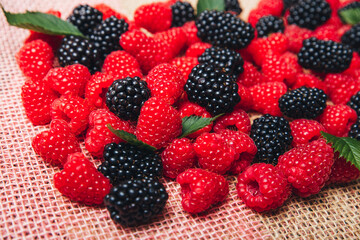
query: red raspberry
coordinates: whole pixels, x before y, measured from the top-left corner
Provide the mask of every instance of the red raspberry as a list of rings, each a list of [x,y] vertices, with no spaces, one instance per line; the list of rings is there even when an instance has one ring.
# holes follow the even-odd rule
[[[296,79],[297,75],[303,73],[303,68],[299,65],[297,55],[293,53],[289,52],[286,52],[280,56],[280,61],[286,66],[285,69],[285,83],[289,86],[293,85],[296,81]]]
[[[239,83],[237,83],[238,87],[238,93],[240,97],[241,101],[236,105],[234,109],[240,109],[247,110],[252,109],[253,103],[253,99],[250,92],[249,88],[246,87]]]
[[[340,104],[339,105],[335,105],[327,106],[324,111],[319,117],[319,121],[325,128],[328,133],[339,137],[345,137],[349,131],[352,125],[356,122],[357,116],[356,112],[350,107],[346,105]]]
[[[307,144],[290,150],[279,157],[277,166],[283,173],[291,184],[296,194],[302,197],[307,197],[311,195],[319,193],[325,183],[329,178],[334,160],[333,159],[334,154],[332,148],[322,139],[314,141]]]
[[[308,29],[299,27],[300,26],[294,25],[289,25],[285,27],[284,34],[288,39],[289,41],[289,50],[295,53],[298,53],[300,50],[301,49],[303,40],[310,38],[312,35],[312,31]]]
[[[125,15],[118,12],[113,9],[109,6],[104,3],[100,3],[100,4],[93,5],[95,6],[93,7],[101,12],[102,12],[103,16],[103,20],[104,20],[112,16],[114,16],[119,19],[124,19],[128,24],[129,22],[129,21],[127,17]]]
[[[109,74],[96,72],[87,83],[85,90],[85,98],[88,100],[89,104],[95,107],[100,108],[105,108],[106,106],[105,101],[106,93],[109,87],[116,79],[115,77]]]
[[[243,66],[244,70],[243,73],[240,74],[237,80],[237,82],[241,84],[246,87],[250,87],[256,84],[258,84],[264,81],[262,74],[258,71],[258,70],[251,62],[245,61]]]
[[[175,27],[170,29],[163,32],[159,32],[153,35],[153,38],[158,41],[162,41],[168,45],[169,50],[172,53],[171,58],[173,58],[177,56],[184,48],[186,43],[187,38],[185,33],[181,27]]]
[[[41,40],[35,40],[24,44],[16,55],[17,64],[25,76],[30,78],[35,81],[38,81],[44,78],[45,76],[53,66],[54,56],[53,50],[49,44]]]
[[[181,173],[190,168],[194,167],[196,160],[195,153],[192,144],[190,140],[186,138],[182,138],[180,139],[176,139],[162,152],[161,156],[163,167],[163,175],[170,178],[175,178]]]
[[[340,37],[337,33],[338,27],[337,27],[334,25],[325,24],[323,25],[318,27],[314,30],[313,35],[315,37],[320,40],[324,40],[326,41],[330,40],[334,41],[339,42],[341,41]]]
[[[134,18],[136,25],[144,28],[150,32],[153,33],[164,31],[171,27],[172,19],[172,12],[171,8],[160,2],[152,3],[142,5],[137,8],[134,13]]]
[[[263,114],[270,114],[274,116],[280,116],[282,115],[278,105],[278,101],[281,96],[287,92],[287,88],[285,84],[281,82],[265,82],[267,83],[258,84],[253,86],[249,88],[253,101],[253,109]]]
[[[284,82],[285,79],[288,75],[289,70],[287,65],[286,62],[281,60],[279,55],[272,52],[268,52],[262,61],[262,69],[263,77],[265,82]]]
[[[236,187],[238,195],[249,208],[253,209],[258,212],[262,212],[271,210],[282,206],[284,202],[288,199],[291,194],[291,189],[289,184],[286,179],[283,175],[277,168],[270,164],[258,163],[251,166],[238,176],[238,181]]]
[[[293,147],[297,147],[318,139],[321,137],[321,131],[326,131],[325,129],[318,121],[306,119],[297,119],[291,122],[290,121],[291,135],[293,136],[293,140],[291,144]]]
[[[331,101],[335,104],[346,104],[354,94],[356,94],[360,89],[360,80],[353,77],[349,75],[341,74],[327,74],[327,75],[325,79],[326,86],[328,87],[329,91],[329,97]]]
[[[294,85],[292,85],[292,89],[296,89],[301,87],[304,86],[310,88],[317,88],[322,90],[327,94],[328,94],[328,90],[326,85],[325,82],[324,82],[315,76],[311,74],[307,73],[301,73],[296,75],[296,79]]]
[[[89,205],[99,205],[103,203],[103,198],[109,193],[112,186],[109,179],[107,178],[99,172],[97,170],[93,163],[90,162],[83,154],[78,152],[70,155],[67,161],[64,165],[64,169],[54,175],[54,184],[57,189],[64,195],[70,198],[71,200]]]
[[[86,135],[85,142],[85,146],[88,151],[95,157],[101,157],[103,153],[105,145],[114,142],[119,143],[124,141],[118,137],[110,131],[106,125],[109,124],[115,129],[122,130],[134,134],[134,127],[127,121],[122,120],[118,118],[115,114],[106,109],[99,109],[90,113],[89,118],[89,128]]]
[[[349,68],[344,71],[343,74],[349,75],[354,77],[358,79],[360,79],[360,58],[358,53],[357,52],[353,52],[353,55]]]
[[[235,150],[222,138],[220,134],[212,133],[204,133],[199,136],[196,140],[194,144],[194,149],[198,158],[198,162],[200,167],[219,174],[225,174],[230,168],[234,160],[235,160],[236,154]]]
[[[52,119],[61,119],[65,120],[68,124],[71,130],[76,136],[80,134],[85,131],[88,125],[88,117],[91,111],[88,102],[79,96],[63,95],[54,101],[51,106],[51,115]]]
[[[50,130],[42,132],[36,135],[32,142],[32,146],[35,152],[43,158],[47,162],[56,165],[62,166],[66,161],[69,154],[81,151],[80,146],[75,136],[72,132],[66,121],[60,119],[56,119],[51,122],[50,126]]]
[[[21,96],[26,115],[31,122],[35,125],[44,125],[50,123],[51,117],[50,111],[52,102],[57,98],[57,95],[49,88],[41,82],[35,82],[31,80],[27,80],[23,85],[21,91]]]
[[[345,183],[350,182],[359,178],[360,176],[360,170],[355,167],[352,163],[347,161],[344,157],[339,157],[339,153],[335,151],[334,158],[334,162],[329,179],[326,184],[339,183]]]
[[[191,45],[190,45],[185,54],[186,57],[195,57],[197,58],[204,53],[206,49],[211,47],[212,45],[208,43],[200,42],[198,42]]]
[[[85,86],[88,80],[90,79],[91,75],[89,71],[85,66],[78,64],[73,64],[75,65],[70,65],[63,68],[62,67],[51,69],[44,79],[44,82],[50,85],[52,89],[61,94],[61,95],[66,94],[71,94],[80,96],[84,95]]]
[[[201,42],[200,38],[197,35],[197,30],[198,32],[196,25],[195,26],[195,21],[188,21],[190,22],[186,22],[182,27],[182,28],[186,35],[187,40],[186,42],[186,46],[189,46],[195,43],[200,42]]]
[[[223,201],[224,201],[229,192],[229,185],[224,177],[215,173],[211,172],[201,169],[190,169],[182,173],[177,177],[176,181],[180,184],[181,188],[182,204],[184,210],[190,213],[199,213],[204,211],[210,208],[211,206]]]
[[[274,0],[270,1],[266,0],[260,0],[257,7],[258,9],[262,9],[267,10],[269,11],[269,15],[278,16],[278,17],[282,16],[283,8],[284,10],[284,5],[283,0]]]
[[[248,17],[248,21],[254,28],[256,25],[256,24],[260,18],[265,17],[263,16],[271,15],[269,9],[264,9],[256,8],[252,10],[251,10]]]
[[[137,139],[155,147],[159,149],[166,146],[169,142],[172,142],[175,138],[181,134],[182,128],[182,120],[178,111],[171,106],[168,102],[160,98],[155,97],[151,97],[146,101],[141,109],[136,130],[136,135]]]
[[[235,131],[239,131],[244,133],[249,134],[249,133],[251,129],[251,124],[250,119],[248,115],[245,111],[241,109],[237,109],[232,112],[218,118],[215,123],[214,128],[214,132],[219,133],[224,129],[229,129]]]
[[[182,72],[186,81],[188,78],[188,76],[191,72],[192,68],[199,64],[198,59],[195,57],[179,57],[174,59],[169,63],[176,66]]]
[[[109,74],[113,76],[117,79],[120,79],[128,77],[133,77],[137,76],[141,78],[142,78],[142,75],[139,64],[135,58],[128,53],[124,51],[115,51],[109,54],[106,58],[102,67],[102,72]]]
[[[330,6],[331,10],[332,8],[333,15],[334,13],[334,11],[336,16],[336,13],[340,4],[340,1],[338,0],[326,0],[326,2],[328,2]]]
[[[246,134],[242,132],[238,131],[232,131],[228,129],[225,129],[220,132],[221,135],[230,146],[234,148],[238,157],[235,158],[235,160],[230,168],[229,172],[232,174],[236,175],[244,171],[250,165],[254,158],[257,151],[257,148],[253,140]]]
[[[171,104],[175,103],[180,96],[183,92],[184,86],[186,82],[182,72],[175,66],[167,63],[165,63],[157,66],[152,69],[147,76],[145,80],[146,81],[151,92],[151,97],[158,97],[169,102]]]

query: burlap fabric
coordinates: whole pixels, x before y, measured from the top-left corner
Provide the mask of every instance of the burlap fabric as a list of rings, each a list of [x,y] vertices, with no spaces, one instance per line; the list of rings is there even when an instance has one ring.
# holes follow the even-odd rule
[[[102,207],[90,207],[75,203],[60,194],[53,186],[53,174],[60,170],[46,164],[31,149],[31,139],[48,126],[34,127],[25,116],[20,97],[21,87],[25,80],[15,61],[14,56],[21,46],[29,31],[8,26],[4,16],[0,14],[1,23],[0,34],[0,145],[1,149],[0,162],[0,238],[5,239],[195,239],[354,239],[360,239],[360,181],[340,186],[327,187],[319,194],[307,199],[293,197],[278,211],[266,214],[259,214],[250,210],[238,199],[235,189],[236,177],[229,177],[231,191],[226,201],[202,215],[190,215],[182,210],[178,185],[172,181],[165,181],[169,196],[169,200],[163,213],[151,224],[135,228],[125,228],[115,225],[110,218],[106,209]],[[22,12],[26,10],[34,10],[45,11],[51,8],[62,12],[63,16],[67,16],[80,0],[47,1],[43,0],[3,0],[2,3],[7,10],[15,12]],[[131,16],[137,6],[147,1],[117,0],[119,1],[103,1],[119,11]],[[257,1],[243,1],[242,6],[246,9],[245,16]],[[80,1],[93,4],[97,1]]]

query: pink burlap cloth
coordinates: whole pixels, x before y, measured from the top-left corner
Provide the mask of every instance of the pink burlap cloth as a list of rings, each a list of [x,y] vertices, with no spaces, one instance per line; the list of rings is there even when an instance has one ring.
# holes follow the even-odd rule
[[[29,31],[9,26],[6,22],[4,15],[0,14],[0,120],[0,239],[211,239],[360,239],[360,181],[340,186],[327,187],[319,194],[307,199],[293,197],[278,211],[266,214],[259,214],[248,209],[237,196],[235,191],[236,177],[229,177],[231,191],[226,201],[210,210],[206,214],[193,216],[183,211],[181,206],[180,189],[176,182],[166,181],[169,200],[163,213],[151,224],[134,228],[125,228],[115,225],[104,207],[90,207],[75,203],[60,194],[53,186],[53,175],[60,170],[46,164],[35,154],[31,146],[31,140],[38,133],[48,128],[47,126],[35,127],[26,119],[20,97],[21,87],[25,80],[15,61],[14,56],[21,46]],[[9,12],[24,12],[25,10],[44,11],[51,9],[59,10],[66,17],[78,3],[95,3],[104,2],[119,11],[131,17],[136,7],[150,0],[134,1],[129,0],[107,1],[94,1],[64,0],[59,1],[31,0],[5,0],[0,1]],[[243,1],[242,5],[245,9],[245,16],[257,1]]]

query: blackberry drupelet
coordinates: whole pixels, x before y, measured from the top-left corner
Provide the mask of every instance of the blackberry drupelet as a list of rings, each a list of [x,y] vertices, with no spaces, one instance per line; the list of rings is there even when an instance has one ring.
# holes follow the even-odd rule
[[[338,12],[337,10],[338,15],[343,23],[347,23],[346,22],[342,15],[342,12],[350,9],[355,9],[360,8],[360,3],[359,1],[355,1],[353,2],[352,2],[339,9],[338,8]]]
[[[138,77],[125,77],[127,78],[115,80],[108,89],[106,96],[106,104],[110,111],[117,115],[120,119],[127,120],[136,121],[140,113],[141,108],[145,102],[150,96],[150,91],[148,87],[146,82],[142,80]]]
[[[341,38],[341,42],[346,45],[353,49],[353,51],[360,53],[360,24],[355,24],[357,25],[351,26],[353,27],[349,30],[345,32]],[[359,7],[360,9],[360,6]]]
[[[360,141],[360,118],[358,118],[358,120],[352,125],[348,134],[349,137],[354,138],[355,138],[355,139]]]
[[[292,6],[298,3],[300,1],[298,0],[283,0],[284,5],[283,14]]]
[[[108,210],[112,219],[116,222],[124,226],[136,226],[150,222],[152,218],[159,214],[164,208],[168,199],[168,195],[164,186],[159,180],[150,178],[144,179],[136,179],[123,181],[111,189],[109,194],[105,196],[104,203]]]
[[[102,54],[103,52],[102,60],[105,60],[106,56],[112,52],[118,50],[122,49],[119,43],[120,37],[124,33],[128,30],[128,23],[126,23],[124,19],[119,19],[114,16],[111,16],[102,22],[102,24],[97,27],[94,31],[94,33],[90,35],[90,40],[94,43],[95,47],[101,49]]]
[[[204,10],[198,17],[195,22],[198,31],[197,35],[202,41],[211,43],[215,46],[225,47],[233,49],[239,49],[244,48],[249,45],[251,41],[254,37],[254,28],[248,23],[246,23],[232,14],[227,12],[228,13],[214,10]]]
[[[67,20],[78,28],[80,32],[81,32],[85,35],[90,35],[97,26],[102,23],[103,16],[102,12],[101,12],[94,8],[86,4],[84,5],[79,5],[75,8],[74,9],[72,13],[67,19]]]
[[[237,92],[238,90],[238,86],[233,78],[225,74],[219,69],[213,65],[205,64],[199,64],[193,68],[189,76],[184,88],[188,96],[189,101],[196,103],[205,108],[210,114],[214,116],[223,113],[231,112],[236,104],[240,101],[240,97]]]
[[[236,13],[238,15],[242,12],[242,8],[241,8],[238,0],[225,0],[225,11],[230,11]]]
[[[313,70],[317,72],[324,73],[338,73],[342,72],[347,69],[350,65],[352,58],[353,51],[345,45],[329,40],[330,41],[319,40],[313,37],[303,41],[303,46],[298,54],[298,61],[301,66],[305,68]]]
[[[253,139],[258,150],[255,157],[258,162],[263,162],[272,164],[276,166],[279,156],[287,151],[293,139],[291,132],[290,126],[288,121],[282,117],[275,117],[269,114],[266,114],[261,117],[254,120],[250,133],[250,137]]]
[[[140,149],[135,146],[128,143],[112,143],[105,146],[103,154],[104,162],[98,167],[98,171],[100,171],[105,177],[109,178],[112,184],[116,185],[122,181],[131,179],[148,177],[153,178],[158,178],[162,176],[162,166],[161,157],[154,152]]]
[[[358,92],[350,98],[349,102],[346,104],[349,106],[356,111],[356,112],[359,118],[360,116],[360,91]]]
[[[195,19],[194,9],[191,4],[187,2],[178,1],[171,5],[172,15],[172,27],[179,27],[183,26],[186,22],[191,21]]]
[[[217,47],[210,47],[212,48],[207,48],[204,53],[200,56],[198,58],[199,63],[204,63],[213,65],[218,68],[220,69],[226,74],[233,77],[235,81],[236,80],[239,74],[243,72],[244,70],[243,68],[244,62],[240,54],[233,50],[225,48]]]
[[[58,50],[57,55],[59,62],[60,66],[64,67],[65,66],[74,64],[78,63],[83,65],[87,67],[92,74],[96,72],[96,71],[100,71],[102,66],[101,55],[102,54],[99,49],[97,49],[93,43],[86,39],[79,37],[71,35],[64,37]]]
[[[326,0],[301,0],[296,4],[289,8],[289,15],[287,19],[289,24],[295,24],[301,27],[306,28],[313,30],[319,26],[325,23],[331,16],[332,11],[329,4]]]
[[[256,24],[256,28],[258,35],[258,37],[267,37],[269,34],[279,32],[283,33],[285,28],[284,25],[284,23],[282,19],[278,17],[270,15],[260,18],[259,20]]]
[[[327,96],[324,91],[316,88],[300,87],[302,88],[295,89],[287,93],[280,97],[279,102],[279,107],[281,111],[285,116],[296,119],[304,118],[307,119],[314,119],[320,115],[321,115],[325,108],[326,108],[326,104]]]

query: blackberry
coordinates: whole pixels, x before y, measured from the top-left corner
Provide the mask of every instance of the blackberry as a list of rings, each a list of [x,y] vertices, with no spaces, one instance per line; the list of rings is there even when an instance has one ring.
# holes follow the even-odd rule
[[[347,22],[342,15],[344,11],[351,9],[355,9],[360,8],[360,3],[359,1],[355,1],[353,2],[352,2],[339,9],[338,8],[337,14],[338,12],[338,15],[343,23],[347,24]]]
[[[324,110],[326,106],[327,95],[323,92],[325,91],[315,88],[301,87],[302,88],[295,89],[287,93],[280,97],[279,102],[279,107],[281,111],[285,116],[296,119],[302,118],[309,119],[313,119],[321,115]]]
[[[215,46],[225,47],[233,49],[239,49],[244,48],[249,45],[251,41],[254,37],[254,28],[248,23],[246,23],[232,14],[214,10],[204,10],[198,17],[195,22],[198,31],[197,35],[202,41],[211,43]]]
[[[350,137],[360,141],[360,119],[358,119],[351,127],[349,132],[348,135]]]
[[[204,53],[200,56],[198,58],[199,63],[205,63],[213,65],[218,68],[219,68],[225,73],[231,76],[236,80],[239,74],[243,72],[244,70],[243,68],[244,62],[240,54],[233,50],[225,48],[217,47],[210,47],[212,48],[207,48]]]
[[[79,5],[75,8],[74,8],[72,13],[67,19],[67,20],[78,28],[80,32],[81,32],[85,35],[90,35],[97,26],[102,23],[103,16],[102,12],[101,12],[94,8],[86,4],[84,5]]]
[[[240,97],[238,93],[238,86],[232,77],[225,74],[219,69],[213,65],[205,64],[199,64],[193,68],[189,76],[184,88],[188,96],[189,101],[194,102],[205,108],[208,112],[214,116],[223,113],[231,112],[236,104],[240,101]]]
[[[104,161],[98,168],[98,172],[99,171],[110,180],[113,185],[116,185],[122,181],[131,179],[148,177],[155,178],[159,178],[162,174],[162,166],[161,157],[157,154],[151,151],[140,149],[135,146],[128,143],[112,143],[105,146],[103,155]]]
[[[116,222],[124,226],[136,226],[147,223],[162,211],[166,204],[168,197],[166,190],[163,184],[156,179],[149,178],[147,179],[136,179],[123,181],[111,189],[109,194],[105,196],[104,203],[108,210],[112,219]]]
[[[250,135],[258,149],[257,153],[255,157],[258,162],[263,162],[272,164],[276,166],[279,156],[287,151],[293,139],[291,133],[290,124],[285,118],[281,117],[275,117],[266,113],[262,117],[255,119],[251,128]]]
[[[138,77],[125,77],[127,78],[115,80],[108,89],[106,96],[106,104],[110,111],[117,115],[120,119],[135,121],[138,117],[140,113],[141,108],[145,102],[150,96],[150,91],[148,87],[146,82],[142,80]]]
[[[267,37],[269,34],[279,32],[283,33],[285,28],[284,25],[284,23],[282,19],[278,17],[270,15],[262,17],[261,17],[257,23],[256,24],[256,28],[258,35],[258,37]]]
[[[354,95],[352,96],[347,104],[348,105],[353,109],[354,109],[359,117],[360,117],[360,91],[359,91]]]
[[[306,28],[313,30],[327,21],[331,16],[332,11],[329,4],[326,0],[301,0],[296,4],[289,8],[289,15],[287,19],[289,24],[295,24],[301,27]]]
[[[105,60],[106,56],[113,51],[120,50],[122,49],[119,43],[120,37],[124,33],[128,30],[128,23],[126,23],[124,19],[119,19],[114,16],[111,16],[102,22],[102,24],[97,27],[94,31],[94,33],[90,35],[90,40],[94,43],[95,47],[100,49],[103,55],[101,60]]]
[[[347,69],[350,65],[352,59],[352,55],[353,51],[345,45],[329,40],[330,41],[319,40],[313,37],[303,41],[303,46],[298,54],[298,61],[301,66],[305,68],[313,70],[317,72],[324,73],[338,73],[342,72]]]
[[[230,11],[236,13],[238,15],[242,12],[242,8],[241,8],[238,0],[225,0],[225,11]]]
[[[283,0],[284,5],[283,14],[292,6],[298,3],[300,1],[298,0]]]
[[[342,37],[341,38],[341,42],[346,45],[353,49],[355,51],[359,53],[360,53],[360,24],[358,24],[353,26],[352,27],[352,28],[344,33]]]
[[[179,27],[183,26],[186,22],[191,21],[195,19],[194,9],[190,3],[178,1],[171,5],[172,15],[172,27]]]
[[[96,72],[101,70],[102,64],[101,57],[100,57],[102,53],[97,49],[93,43],[86,39],[79,37],[71,35],[64,37],[58,50],[57,55],[59,62],[60,66],[64,67],[65,66],[75,64],[77,63],[86,66],[92,74]]]

